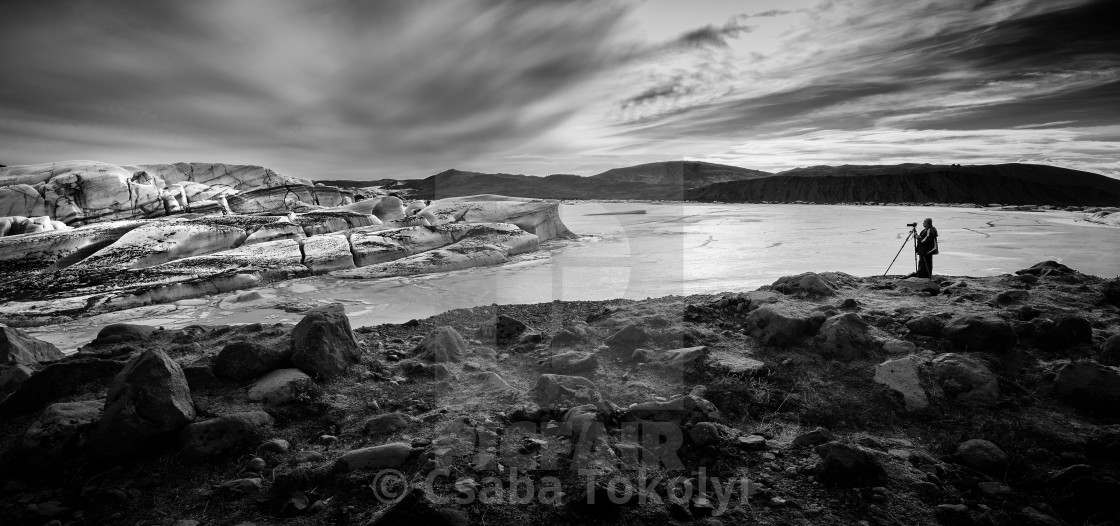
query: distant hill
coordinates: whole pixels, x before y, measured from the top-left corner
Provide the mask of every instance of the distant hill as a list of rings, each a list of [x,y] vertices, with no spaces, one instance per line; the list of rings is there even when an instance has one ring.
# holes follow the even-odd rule
[[[566,174],[560,174],[543,177],[508,174],[492,174],[454,170],[448,170],[424,179],[400,181],[400,188],[414,191],[413,197],[427,199],[479,194],[497,194],[522,197],[557,199],[653,199],[682,200],[686,191],[714,183],[744,180],[773,175],[767,172],[717,164],[689,161],[669,161],[609,170],[589,177]]]
[[[1065,206],[1115,206],[1120,204],[1120,180],[1093,173],[1050,166],[1012,163],[996,165],[932,165],[928,164],[819,166],[795,169],[760,178],[717,183],[694,189],[686,193],[686,199],[702,201],[743,202],[786,202],[801,201],[817,203],[859,202],[976,203],[1027,204]]]

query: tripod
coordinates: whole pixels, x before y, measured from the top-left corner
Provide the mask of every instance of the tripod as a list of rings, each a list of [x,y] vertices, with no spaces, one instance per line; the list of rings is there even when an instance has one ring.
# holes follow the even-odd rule
[[[918,269],[917,240],[917,236],[916,227],[912,227],[906,239],[902,245],[886,271],[884,272],[883,276],[886,276],[889,271],[911,238],[914,238],[915,264],[915,273]]]

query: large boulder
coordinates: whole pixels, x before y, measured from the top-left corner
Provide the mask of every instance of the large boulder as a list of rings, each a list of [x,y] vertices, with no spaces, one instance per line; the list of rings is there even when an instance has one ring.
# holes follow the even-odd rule
[[[396,442],[349,451],[341,456],[334,465],[334,470],[338,472],[348,472],[360,469],[377,469],[396,468],[404,464],[413,452],[409,444],[401,442]]]
[[[823,277],[818,274],[812,272],[808,272],[798,275],[781,277],[771,285],[771,289],[787,294],[803,294],[815,296],[832,296],[836,294],[836,287]]]
[[[944,334],[955,346],[964,351],[975,352],[1003,352],[1009,350],[1019,342],[1014,329],[1009,323],[997,317],[984,315],[966,315],[954,319],[944,327]]]
[[[613,350],[631,351],[643,345],[649,340],[649,336],[646,330],[640,325],[631,324],[614,333],[603,342]]]
[[[311,309],[292,331],[293,345],[290,359],[292,364],[312,376],[324,379],[329,379],[337,376],[359,361],[361,352],[341,303]]]
[[[1063,402],[1087,411],[1111,414],[1120,414],[1120,368],[1107,366],[1091,361],[1078,361],[1067,364],[1060,369],[1055,380],[1055,392]]]
[[[23,381],[16,390],[0,404],[0,416],[5,417],[19,416],[40,410],[56,400],[83,390],[107,383],[122,369],[122,362],[100,359],[82,358],[64,360],[50,365]]]
[[[997,402],[999,397],[998,380],[985,363],[977,359],[961,354],[947,353],[938,356],[932,361],[933,373],[948,398],[959,402],[982,404],[993,404]]]
[[[869,325],[858,315],[854,313],[844,313],[827,319],[821,327],[814,341],[817,348],[824,356],[846,361],[866,357],[882,346],[871,334]]]
[[[258,442],[266,436],[266,430],[275,422],[268,413],[261,411],[251,411],[225,415],[200,422],[192,423],[184,428],[180,435],[182,455],[191,460],[207,459],[233,452],[246,445]]]
[[[908,320],[905,324],[912,334],[923,336],[936,337],[940,337],[945,326],[944,320],[935,315],[925,315]]]
[[[681,425],[707,421],[718,421],[721,415],[718,409],[709,401],[697,395],[689,394],[666,401],[652,401],[637,403],[628,407],[621,417],[625,421],[643,421],[666,422]]]
[[[160,350],[148,350],[129,361],[114,380],[107,397],[103,416],[99,422],[93,437],[93,451],[102,457],[118,459],[140,450],[150,448],[161,440],[175,435],[194,419],[195,411],[187,381],[179,365]]]
[[[974,439],[963,442],[959,445],[955,455],[955,459],[957,463],[988,474],[999,474],[1008,467],[1009,458],[1007,454],[992,442],[981,439]]]
[[[238,382],[244,382],[252,380],[270,371],[284,367],[288,364],[291,353],[291,348],[263,345],[258,343],[246,341],[235,341],[225,346],[218,354],[212,366],[213,373],[218,377]]]
[[[744,320],[743,324],[747,333],[764,344],[782,347],[790,346],[813,331],[815,324],[812,320],[791,312],[777,305],[765,305],[754,311]]]
[[[816,467],[817,474],[823,482],[837,485],[850,486],[873,483],[881,479],[884,472],[882,467],[871,453],[859,447],[833,441],[817,446],[816,452],[822,459]]]
[[[104,407],[101,401],[80,401],[50,404],[25,433],[20,444],[20,455],[36,462],[51,462],[62,459],[79,445],[82,433],[89,430],[98,420]]]
[[[906,357],[879,363],[875,368],[874,381],[891,389],[900,395],[904,402],[904,406],[907,411],[917,411],[925,409],[929,406],[928,398],[921,384],[917,358],[913,356]]]
[[[90,345],[95,346],[109,345],[126,342],[141,341],[147,340],[155,330],[155,327],[137,324],[117,323],[108,325],[102,328]]]
[[[16,328],[0,326],[0,366],[9,365],[36,365],[43,362],[51,362],[61,360],[65,355],[54,345],[30,336]]]
[[[421,360],[437,363],[452,362],[460,362],[466,351],[466,343],[462,336],[453,328],[448,325],[437,329],[428,335],[412,352],[413,356]]]
[[[476,331],[476,338],[486,343],[490,343],[500,346],[505,346],[512,343],[516,343],[521,336],[528,328],[526,324],[514,318],[500,314],[484,322]]]

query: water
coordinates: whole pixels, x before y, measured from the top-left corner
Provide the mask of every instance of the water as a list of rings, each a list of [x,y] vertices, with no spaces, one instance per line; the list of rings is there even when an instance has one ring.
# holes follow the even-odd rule
[[[1082,214],[1065,212],[1019,212],[968,208],[718,204],[577,203],[560,206],[568,228],[582,236],[579,240],[546,243],[540,253],[518,256],[511,264],[435,275],[362,281],[312,277],[257,289],[263,299],[237,303],[230,294],[101,315],[58,326],[37,328],[27,331],[68,351],[90,341],[102,325],[123,321],[174,328],[199,323],[236,323],[297,321],[301,316],[275,308],[277,302],[344,303],[355,326],[395,323],[430,316],[450,309],[493,304],[537,303],[558,300],[644,299],[648,297],[751,290],[783,276],[809,271],[840,271],[859,276],[882,274],[905,240],[909,223],[932,217],[940,235],[940,255],[935,257],[934,274],[984,276],[1013,272],[1044,260],[1056,260],[1081,271],[1105,277],[1120,275],[1120,229],[1080,221]],[[890,273],[905,274],[914,270],[913,251],[905,248]]]

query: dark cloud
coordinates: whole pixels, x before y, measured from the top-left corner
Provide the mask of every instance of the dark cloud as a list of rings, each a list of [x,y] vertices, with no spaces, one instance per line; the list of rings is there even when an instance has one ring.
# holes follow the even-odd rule
[[[721,27],[710,25],[690,31],[681,36],[676,42],[677,44],[688,47],[702,47],[709,46],[726,47],[729,38],[735,38],[741,35],[752,31],[751,26],[740,25],[737,21],[733,21]]]

